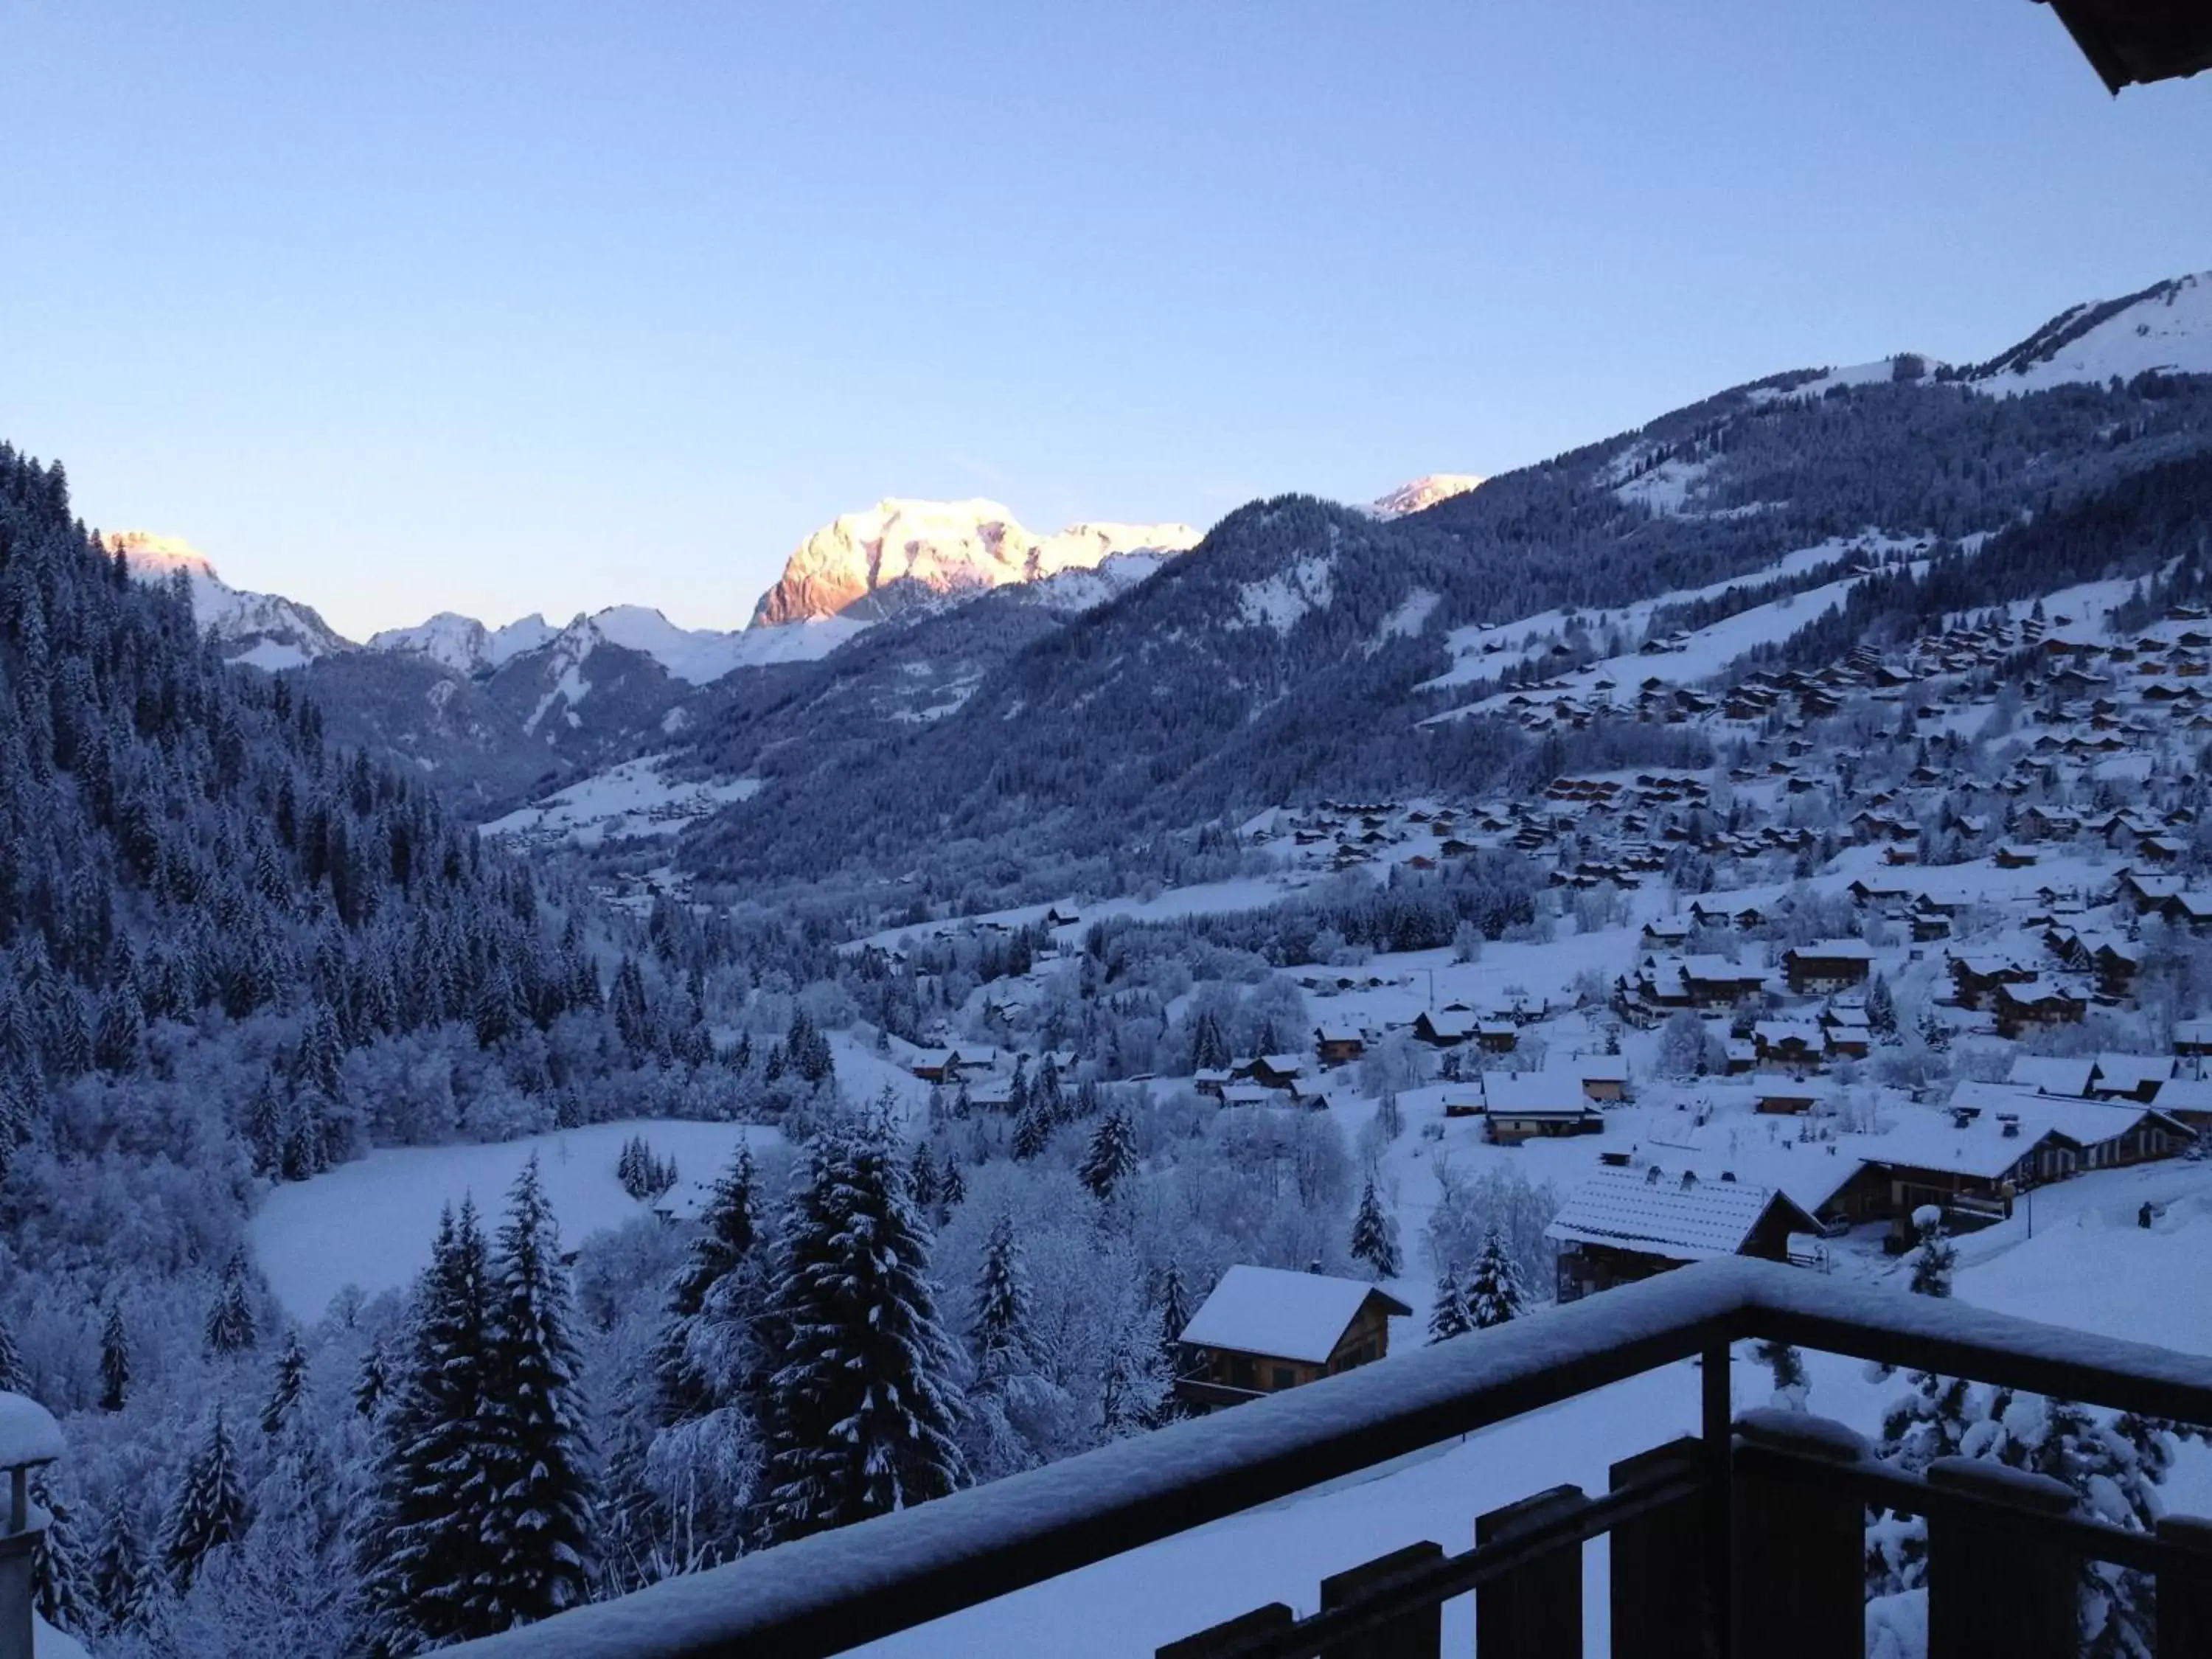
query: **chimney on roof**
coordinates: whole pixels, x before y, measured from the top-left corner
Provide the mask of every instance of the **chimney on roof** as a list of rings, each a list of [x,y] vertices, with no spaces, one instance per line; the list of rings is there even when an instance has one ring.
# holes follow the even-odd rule
[[[1733,1184],[1736,1182],[1737,1177],[1732,1170],[1723,1170],[1718,1177],[1722,1182]]]
[[[1656,1164],[1650,1168],[1646,1177],[1647,1184],[1656,1186],[1662,1181],[1662,1170]]]
[[[1685,1170],[1680,1182],[1680,1189],[1686,1192],[1692,1190],[1698,1185],[1697,1177],[1692,1170]]]

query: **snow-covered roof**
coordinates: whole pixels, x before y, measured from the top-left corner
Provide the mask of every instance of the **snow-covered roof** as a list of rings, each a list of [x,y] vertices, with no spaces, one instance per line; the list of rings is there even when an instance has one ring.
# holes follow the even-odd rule
[[[2015,1054],[2007,1080],[2016,1087],[2050,1095],[2081,1097],[2087,1095],[2092,1071],[2097,1063],[2091,1059]]]
[[[64,1455],[65,1443],[57,1420],[45,1407],[23,1395],[0,1391],[0,1469],[56,1462]]]
[[[2156,1081],[2161,1083],[2172,1077],[2175,1065],[2172,1056],[2121,1054],[2099,1054],[2095,1061],[2098,1075],[2098,1088],[2132,1094],[2145,1082]]]
[[[1693,1180],[1686,1187],[1682,1177],[1629,1170],[1605,1170],[1571,1192],[1545,1237],[1559,1243],[1589,1243],[1635,1250],[1679,1261],[1696,1261],[1737,1255],[1772,1202],[1782,1202],[1796,1212],[1800,1206],[1771,1188],[1718,1180]],[[1817,1224],[1800,1212],[1805,1231],[1817,1231]]]
[[[1824,939],[1793,948],[1787,954],[1792,957],[1812,960],[1870,960],[1873,953],[1870,947],[1864,941],[1856,939]]]
[[[1482,1082],[1486,1103],[1492,1114],[1534,1110],[1589,1110],[1580,1073],[1556,1069],[1520,1073],[1489,1072],[1483,1074]]]
[[[1323,1364],[1370,1297],[1381,1297],[1390,1313],[1404,1317],[1412,1310],[1366,1281],[1240,1264],[1231,1267],[1181,1334],[1185,1344]]]

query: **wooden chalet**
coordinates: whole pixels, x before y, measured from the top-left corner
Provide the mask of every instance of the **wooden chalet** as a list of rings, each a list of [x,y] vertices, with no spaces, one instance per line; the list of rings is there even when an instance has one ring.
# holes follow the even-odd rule
[[[1360,1059],[1365,1051],[1365,1036],[1358,1027],[1346,1024],[1328,1024],[1316,1028],[1315,1035],[1317,1054],[1322,1065],[1333,1066]]]
[[[1786,950],[1782,962],[1790,990],[1797,994],[1820,994],[1863,988],[1869,978],[1872,957],[1870,947],[1860,940],[1831,939]]]
[[[1570,1071],[1547,1070],[1528,1073],[1492,1072],[1483,1074],[1486,1139],[1497,1145],[1517,1146],[1529,1139],[1602,1133],[1603,1115],[1585,1096],[1580,1078]]]
[[[1410,1307],[1366,1281],[1240,1264],[1230,1268],[1180,1334],[1180,1371],[1174,1389],[1183,1403],[1202,1411],[1239,1403],[1310,1382],[1387,1357],[1389,1318],[1411,1316]]]
[[[1720,1178],[1705,1181],[1690,1173],[1669,1176],[1655,1166],[1647,1170],[1604,1169],[1571,1193],[1545,1234],[1559,1249],[1557,1296],[1562,1303],[1647,1278],[1692,1262],[1735,1255],[1786,1261],[1790,1234],[1820,1231],[1819,1223],[1794,1200],[1778,1190]]]

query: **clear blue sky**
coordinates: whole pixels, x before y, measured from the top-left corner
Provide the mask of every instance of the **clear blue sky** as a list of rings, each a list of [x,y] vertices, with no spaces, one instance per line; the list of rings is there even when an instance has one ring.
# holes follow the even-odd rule
[[[1863,361],[1905,347],[1960,359],[1996,351],[2063,306],[2212,264],[2212,76],[2108,97],[2047,10],[2022,0],[1316,3],[508,5],[0,3],[0,435],[67,464],[88,519],[188,535],[237,583],[303,597],[356,634],[449,607],[487,617],[647,602],[691,624],[735,624],[800,535],[885,495],[996,495],[1038,528],[1083,517],[1210,520],[1253,495],[1295,489],[1361,500],[1423,471],[1496,471],[1610,433],[1723,386],[1790,366]]]

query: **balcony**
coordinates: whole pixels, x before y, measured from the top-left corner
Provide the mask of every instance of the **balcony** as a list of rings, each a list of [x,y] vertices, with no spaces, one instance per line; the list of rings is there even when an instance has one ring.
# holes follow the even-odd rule
[[[835,1655],[1185,1531],[1660,1367],[1700,1359],[1701,1432],[1613,1462],[1605,1492],[1559,1486],[1465,1522],[1474,1547],[1455,1553],[1433,1541],[1363,1561],[1356,1537],[1307,1618],[1276,1602],[1156,1649],[1162,1659],[1419,1659],[1438,1655],[1442,1604],[1472,1593],[1479,1651],[1540,1659],[1583,1654],[1583,1544],[1608,1534],[1612,1651],[1621,1656],[1783,1655],[1862,1659],[1863,1516],[1869,1504],[1928,1518],[1929,1659],[2057,1659],[2076,1652],[2074,1563],[2109,1560],[2156,1577],[2160,1656],[2212,1654],[2212,1521],[2167,1516],[2150,1533],[2077,1518],[2069,1488],[1985,1462],[1940,1460],[1920,1479],[1871,1462],[1850,1431],[1798,1414],[1731,1412],[1729,1345],[1759,1338],[2191,1424],[2212,1423],[2212,1360],[1739,1259],[1713,1261],[1198,1419],[902,1513],[800,1541],[456,1650],[478,1658]]]

